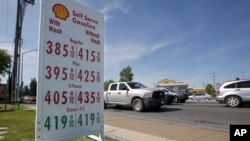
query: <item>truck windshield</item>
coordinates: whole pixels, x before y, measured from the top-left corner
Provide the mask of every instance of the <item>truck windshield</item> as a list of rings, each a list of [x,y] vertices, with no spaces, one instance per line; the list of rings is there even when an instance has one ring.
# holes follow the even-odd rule
[[[130,86],[130,88],[134,89],[147,88],[146,86],[140,83],[134,82],[130,82],[126,83]]]

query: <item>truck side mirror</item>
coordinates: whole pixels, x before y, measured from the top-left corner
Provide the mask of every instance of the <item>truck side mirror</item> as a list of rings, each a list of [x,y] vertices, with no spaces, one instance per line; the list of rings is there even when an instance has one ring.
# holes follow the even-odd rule
[[[125,90],[129,91],[129,89],[125,87],[123,87],[122,90]]]

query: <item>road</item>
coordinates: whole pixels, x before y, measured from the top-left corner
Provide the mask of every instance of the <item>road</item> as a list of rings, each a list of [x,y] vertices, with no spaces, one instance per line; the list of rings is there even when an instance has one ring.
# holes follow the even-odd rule
[[[119,107],[109,106],[108,109],[105,109],[105,114],[110,114],[128,117],[138,119],[148,120],[152,121],[156,121],[162,123],[181,124],[189,126],[196,126],[196,127],[209,129],[227,132],[229,132],[229,124],[250,124],[250,106],[246,106],[238,108],[234,108],[226,107],[225,105],[214,102],[210,103],[205,103],[201,102],[199,103],[187,102],[183,104],[174,104],[165,106],[158,110],[154,111],[149,111],[138,113],[127,107]]]

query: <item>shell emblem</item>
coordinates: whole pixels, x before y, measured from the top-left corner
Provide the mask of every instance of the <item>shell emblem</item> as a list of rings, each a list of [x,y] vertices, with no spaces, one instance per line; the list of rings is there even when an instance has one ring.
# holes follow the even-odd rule
[[[58,18],[66,21],[66,20],[69,16],[69,11],[68,10],[64,5],[60,4],[55,4],[52,8],[52,10],[55,15],[55,17],[57,17]]]

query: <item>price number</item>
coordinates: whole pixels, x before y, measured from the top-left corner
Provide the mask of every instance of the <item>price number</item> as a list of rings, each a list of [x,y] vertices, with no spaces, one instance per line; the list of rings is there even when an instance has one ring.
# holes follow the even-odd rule
[[[84,82],[82,81],[89,83],[100,82],[100,73],[92,70],[85,70],[74,68],[70,68],[70,69],[63,67],[61,68],[57,66],[53,67],[54,66],[47,65],[46,68],[45,78],[48,80],[60,80],[67,81],[65,80],[77,81]]]
[[[54,130],[58,130],[70,128],[84,127],[89,126],[93,126],[101,123],[101,119],[99,111],[98,113],[82,113],[78,115],[72,115],[66,116],[68,115],[57,116],[59,115],[53,116],[47,116],[44,122],[44,128],[48,130],[46,131]],[[74,117],[75,116],[77,117]]]
[[[54,91],[48,90],[45,96],[44,95],[44,100],[48,105],[53,104],[57,105],[58,104],[63,104],[61,105],[70,104],[79,104],[77,103],[84,104],[82,103],[88,104],[88,103],[92,104],[96,103],[100,103],[100,92],[88,91],[76,91],[75,93],[72,91],[69,92],[65,91]]]
[[[80,47],[74,46],[70,46],[67,44],[62,43],[58,42],[53,43],[51,40],[48,40],[47,42],[46,53],[49,55],[54,55],[58,56],[67,57],[75,58],[82,61],[83,60],[87,61],[88,62],[95,62],[100,63],[101,61],[100,52],[98,51],[87,49]]]

